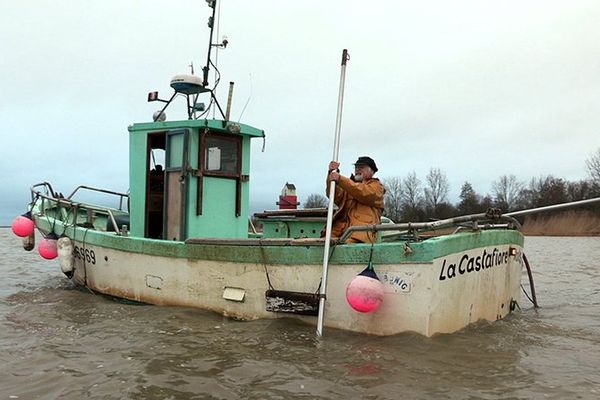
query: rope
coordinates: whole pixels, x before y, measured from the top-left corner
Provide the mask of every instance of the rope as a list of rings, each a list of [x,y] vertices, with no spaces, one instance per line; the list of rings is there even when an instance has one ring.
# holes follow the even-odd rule
[[[526,291],[523,285],[521,284],[520,286],[523,292],[530,301],[533,305],[534,303],[534,308],[536,308],[538,307],[534,301],[529,295]]]
[[[67,228],[70,226],[76,227],[75,226],[75,224],[72,224],[72,225],[68,223],[70,214],[73,210],[72,206],[67,212],[66,217],[65,215],[65,220],[62,220],[62,217],[61,219],[62,225],[63,223],[63,228],[62,233],[58,236],[60,237],[64,236],[65,233]]]
[[[40,196],[41,195],[37,194],[36,195],[34,199],[30,204],[29,202],[28,208],[28,212],[34,211],[33,210],[33,209],[38,200],[39,200]]]
[[[536,296],[535,291],[533,276],[530,265],[527,258],[525,254],[523,252],[523,260],[524,260],[528,275],[531,293],[531,297],[527,296],[534,306],[534,308],[539,308],[539,305],[538,305]]]
[[[252,90],[253,92],[252,83],[252,76],[250,73],[250,93],[245,103],[238,119],[238,123],[240,122],[245,111],[245,110],[249,103],[252,96]]]
[[[330,251],[327,262],[329,266],[329,263],[332,257],[337,246],[337,241],[334,241],[330,249]],[[317,295],[320,293],[320,289],[322,284],[322,276],[319,282],[319,283],[319,284],[315,292]]]
[[[276,290],[273,286],[270,280],[269,272],[268,272],[265,254],[265,249],[263,246],[262,242],[259,242],[260,249],[261,253],[261,259],[265,273],[265,274],[268,284],[270,290]],[[331,248],[328,259],[328,263],[329,261],[333,255],[334,251],[336,247],[336,243],[334,243]],[[320,290],[322,282],[322,277],[317,288],[315,292],[313,293],[318,294]]]
[[[373,270],[372,261],[374,246],[375,242],[372,242],[370,252],[368,264],[370,270]]]
[[[262,262],[269,288],[271,290],[275,290],[270,280],[270,278],[266,263],[266,261],[265,250],[261,241],[259,241],[259,245],[261,256],[261,262]]]
[[[54,216],[52,224],[50,221],[50,217],[49,219],[48,213],[43,210],[44,211],[44,215],[48,224],[50,227],[50,233],[56,233],[54,232],[57,216],[58,212],[58,208],[57,209],[57,211]],[[58,206],[58,204],[57,202],[57,208]]]
[[[89,289],[88,287],[87,280],[87,275],[86,260],[84,255],[82,258],[84,273],[84,283],[85,287]],[[85,252],[85,239],[88,232],[90,228],[88,227],[86,227],[83,237],[82,242],[82,247]]]

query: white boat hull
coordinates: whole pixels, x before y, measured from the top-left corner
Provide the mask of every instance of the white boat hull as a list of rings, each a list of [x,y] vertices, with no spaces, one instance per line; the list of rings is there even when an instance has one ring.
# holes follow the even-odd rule
[[[439,258],[430,263],[377,264],[375,270],[385,287],[384,301],[377,311],[367,314],[354,311],[346,301],[345,293],[348,283],[366,266],[357,264],[330,264],[324,326],[376,335],[389,335],[410,331],[429,336],[439,333],[451,333],[479,320],[493,321],[505,317],[520,297],[520,282],[522,270],[521,247],[507,244],[473,249]],[[75,241],[73,281],[100,293],[136,301],[159,305],[195,307],[242,319],[294,317],[316,325],[316,317],[266,311],[265,293],[270,287],[279,290],[313,293],[317,292],[321,276],[321,266],[315,264],[281,265],[167,257],[112,249]]]

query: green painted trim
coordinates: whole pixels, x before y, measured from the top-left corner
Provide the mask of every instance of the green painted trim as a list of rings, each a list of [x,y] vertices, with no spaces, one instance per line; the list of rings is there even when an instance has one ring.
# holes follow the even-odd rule
[[[225,127],[227,122],[221,120],[211,119],[202,119],[198,120],[184,120],[160,122],[138,123],[133,124],[128,127],[128,131],[131,133],[141,131],[151,132],[152,131],[161,131],[182,128],[198,129],[199,128],[207,128],[221,133],[230,134]],[[241,127],[240,134],[242,135],[252,137],[265,137],[264,131],[242,123],[235,123]]]
[[[319,238],[322,230],[326,222],[326,218],[321,221],[304,221],[301,219],[268,219],[266,218],[261,220],[263,227],[263,237],[268,238]]]
[[[321,264],[323,260],[323,246],[252,246],[201,244],[187,244],[180,242],[157,240],[135,237],[123,237],[116,234],[69,226],[64,228],[62,222],[56,221],[55,232],[61,233],[64,229],[65,235],[75,240],[102,247],[134,253],[139,253],[156,256],[265,264]],[[373,246],[373,264],[430,263],[435,259],[454,253],[461,253],[475,248],[490,247],[511,244],[523,247],[524,237],[520,232],[512,230],[488,230],[477,232],[467,232],[437,237],[420,242],[410,243],[413,253],[404,256],[404,242],[378,243]],[[367,264],[371,249],[371,244],[349,244],[334,247],[330,264]],[[43,230],[50,230],[52,220],[44,218],[37,221]]]

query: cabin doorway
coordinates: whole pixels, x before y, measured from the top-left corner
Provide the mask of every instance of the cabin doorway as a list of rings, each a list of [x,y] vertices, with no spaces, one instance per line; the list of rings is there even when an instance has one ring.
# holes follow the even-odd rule
[[[148,165],[146,207],[146,237],[169,240],[181,240],[185,239],[186,195],[187,178],[186,173],[188,163],[187,150],[188,130],[177,130],[175,131],[153,133],[149,135],[147,165]]]
[[[146,183],[146,207],[145,230],[145,236],[150,238],[163,239],[164,198],[166,154],[165,147],[165,133],[155,133],[148,136],[147,170]]]
[[[169,131],[166,135],[166,150],[165,201],[163,229],[165,240],[185,240],[186,213],[188,152],[188,130]]]

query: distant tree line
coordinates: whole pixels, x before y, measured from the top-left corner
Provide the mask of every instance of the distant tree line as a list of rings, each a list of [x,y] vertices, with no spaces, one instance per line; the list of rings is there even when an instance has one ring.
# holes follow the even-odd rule
[[[316,194],[310,194],[304,202],[304,208],[323,208],[328,207],[328,200],[324,195]]]
[[[574,181],[570,181],[550,175],[533,178],[528,182],[519,181],[515,175],[503,175],[493,182],[491,193],[483,195],[476,192],[470,182],[466,181],[462,185],[458,203],[452,205],[447,198],[450,188],[446,174],[440,168],[431,168],[422,182],[413,170],[404,177],[392,177],[381,179],[386,189],[384,214],[395,221],[424,221],[447,218],[458,215],[481,213],[490,208],[498,208],[503,212],[540,207],[567,202],[600,197],[600,148],[585,161],[589,179]],[[327,207],[327,199],[323,195],[311,194],[305,202],[305,208]]]

